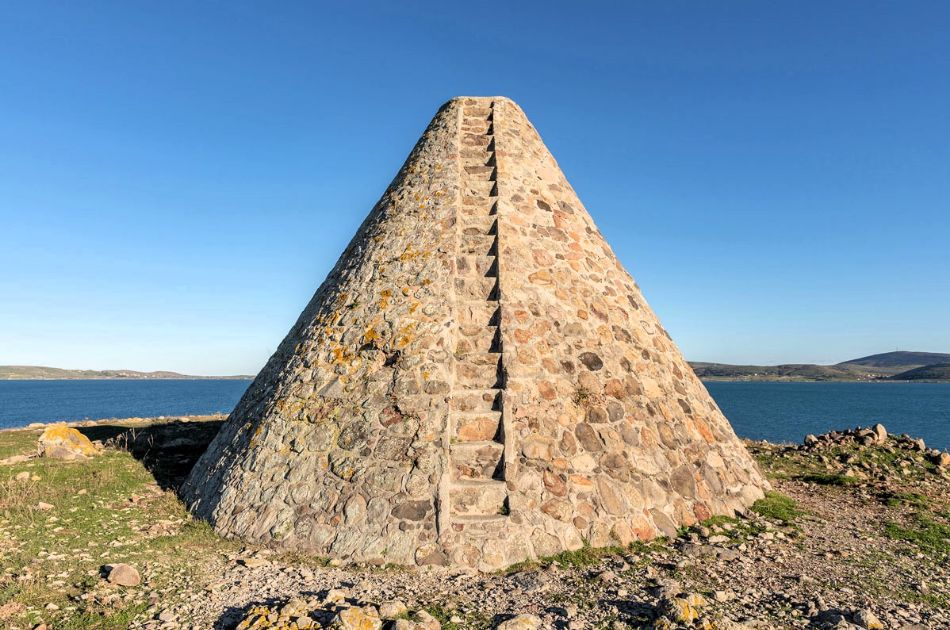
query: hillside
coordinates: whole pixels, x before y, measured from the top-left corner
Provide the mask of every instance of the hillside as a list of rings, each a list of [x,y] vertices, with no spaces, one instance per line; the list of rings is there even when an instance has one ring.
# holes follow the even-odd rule
[[[938,364],[950,363],[950,354],[906,351],[896,351],[872,355],[840,363],[839,366],[860,366],[878,368],[907,370],[916,367]]]
[[[929,365],[908,370],[890,377],[894,380],[950,380],[950,363],[940,363],[942,364]]]
[[[689,362],[699,378],[714,380],[799,380],[815,381],[832,380],[845,381],[866,380],[878,380],[892,378],[904,380],[919,379],[935,380],[945,379],[949,376],[919,376],[912,372],[916,369],[931,366],[950,364],[950,354],[922,352],[897,351],[866,356],[832,365],[803,364],[761,365],[735,365],[705,362]],[[900,374],[908,374],[907,378],[896,376]],[[931,374],[943,374],[938,371]]]
[[[76,370],[39,366],[0,366],[0,380],[60,380],[83,379],[121,379],[125,380],[138,379],[150,379],[154,380],[165,379],[245,379],[250,377],[238,375],[232,376],[192,376],[169,371],[142,372],[131,370]]]
[[[786,364],[773,366],[757,365],[733,365],[716,363],[696,362],[689,363],[700,378],[717,379],[769,380],[773,379],[802,380],[854,380],[861,377],[856,370],[844,367],[809,364]]]

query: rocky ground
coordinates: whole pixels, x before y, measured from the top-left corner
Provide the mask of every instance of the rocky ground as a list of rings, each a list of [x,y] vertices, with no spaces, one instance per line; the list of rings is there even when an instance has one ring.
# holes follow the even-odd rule
[[[218,417],[183,422],[115,422],[79,427],[91,439],[113,445],[97,455],[69,461],[33,456],[41,428],[0,433],[0,626],[8,628],[265,628],[448,628],[950,628],[950,456],[911,438],[887,436],[883,427],[812,436],[801,446],[748,443],[776,490],[739,519],[715,518],[676,537],[622,549],[583,549],[489,575],[466,571],[337,566],[319,557],[282,555],[221,540],[203,524],[192,521],[174,495],[174,487],[217,427]]]

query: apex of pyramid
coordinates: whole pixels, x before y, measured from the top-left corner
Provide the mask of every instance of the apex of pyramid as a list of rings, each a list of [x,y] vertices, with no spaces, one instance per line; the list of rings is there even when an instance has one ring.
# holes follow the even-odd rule
[[[490,569],[591,544],[597,547],[674,534],[678,527],[745,508],[768,487],[748,453],[650,309],[635,282],[618,261],[533,127],[514,102],[502,97],[455,97],[440,109],[397,176],[193,470],[182,492],[194,512],[227,536],[358,561],[453,565]]]

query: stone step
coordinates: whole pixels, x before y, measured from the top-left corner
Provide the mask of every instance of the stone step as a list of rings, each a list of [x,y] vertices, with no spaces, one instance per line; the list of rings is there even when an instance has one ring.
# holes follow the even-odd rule
[[[456,299],[461,300],[495,300],[499,299],[499,289],[497,277],[483,277],[465,276],[465,277],[455,277],[455,291]]]
[[[492,125],[483,121],[480,123],[469,125],[463,125],[460,130],[463,138],[470,136],[492,138],[494,137],[494,129]]]
[[[471,199],[487,200],[488,198],[497,196],[497,182],[490,180],[484,180],[484,181],[466,178],[462,185],[462,193],[463,205],[466,198]],[[474,204],[465,204],[468,205],[476,205]]]
[[[463,106],[462,112],[463,120],[466,118],[488,118],[492,113],[492,108],[487,106]]]
[[[481,301],[468,302],[466,301],[457,301],[456,305],[458,321],[458,326],[481,326],[485,327],[489,326],[498,325],[500,318],[499,306],[497,302]]]
[[[473,195],[467,195],[462,197],[462,202],[459,213],[459,216],[465,219],[477,217],[493,217],[497,215],[497,209],[498,197],[480,197]]]
[[[474,353],[463,356],[455,361],[455,368],[456,386],[463,388],[472,388],[485,389],[494,388],[500,385],[502,379],[500,357],[499,353]],[[490,356],[494,354],[496,357],[493,362],[481,363],[473,359]]]
[[[459,326],[455,351],[457,355],[464,355],[477,352],[498,352],[501,346],[501,337],[497,326]]]
[[[486,234],[476,228],[471,228],[474,233],[462,233],[459,237],[459,245],[458,249],[460,254],[496,259],[497,251],[497,239],[495,235]]]
[[[493,441],[498,433],[501,416],[501,411],[482,411],[478,412],[450,412],[450,419],[455,425],[454,443],[471,442]]]
[[[459,155],[464,165],[487,164],[494,165],[494,153],[486,149],[467,147],[460,149]]]
[[[493,255],[484,255],[466,254],[456,256],[456,273],[458,276],[482,278],[497,277],[497,257]]]
[[[496,215],[491,213],[494,209],[490,204],[486,203],[480,207],[472,206],[462,206],[461,212],[456,215],[458,222],[458,229],[460,233],[471,234],[497,234],[498,230],[495,224],[496,219]]]
[[[451,393],[449,401],[450,406],[450,410],[457,412],[487,412],[500,411],[501,404],[502,390],[495,388],[496,389],[473,390],[455,390]]]
[[[463,171],[469,167],[490,167],[494,169],[497,169],[496,161],[492,152],[482,151],[470,155],[469,157],[462,156],[461,160],[460,160]]]
[[[459,224],[459,230],[462,235],[497,235],[497,216],[492,213],[494,206],[489,206],[486,213],[485,207],[477,214],[470,208],[463,207],[463,211],[459,212],[457,216]]]
[[[507,486],[504,481],[488,480],[472,480],[470,481],[456,481],[450,486],[452,511],[453,515],[483,516],[502,515],[507,511]]]
[[[496,539],[499,529],[507,524],[508,515],[500,513],[488,515],[457,515],[453,517],[453,525],[461,528],[465,530],[470,540],[473,535],[476,536],[480,533],[488,534]]]
[[[450,452],[450,457],[454,479],[491,479],[496,478],[496,474],[501,474],[500,467],[504,452],[504,445],[496,441],[479,441],[475,442],[461,442],[451,445]]]
[[[478,351],[456,355],[456,364],[464,363],[468,365],[483,366],[493,366],[498,365],[502,357],[502,352],[484,351]]]
[[[494,140],[493,136],[488,136],[480,134],[463,134],[460,140],[461,147],[466,148],[478,148],[493,151],[494,144]]]
[[[464,170],[468,175],[477,176],[480,178],[484,178],[487,182],[488,180],[495,181],[495,167],[491,165],[463,165]]]

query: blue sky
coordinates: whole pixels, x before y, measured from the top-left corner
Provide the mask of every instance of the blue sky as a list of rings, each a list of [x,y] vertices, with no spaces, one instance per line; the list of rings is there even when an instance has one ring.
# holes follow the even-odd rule
[[[169,369],[196,374],[255,373],[274,349],[396,171],[438,106],[454,94],[506,95],[521,103],[615,250],[689,359],[731,362],[834,362],[894,348],[950,352],[950,5],[942,2],[888,2],[440,3],[33,2],[5,5],[0,22],[0,362],[79,368]]]

